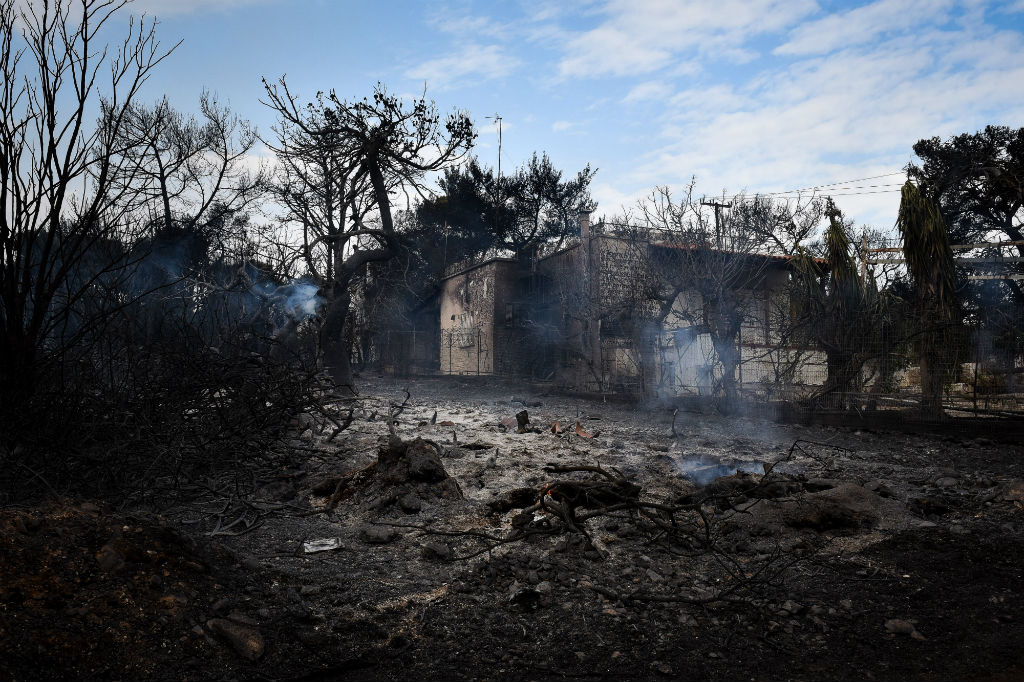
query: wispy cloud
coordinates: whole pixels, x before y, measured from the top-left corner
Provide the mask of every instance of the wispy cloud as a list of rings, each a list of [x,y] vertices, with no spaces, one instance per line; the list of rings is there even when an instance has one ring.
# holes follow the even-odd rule
[[[882,36],[901,32],[919,25],[934,25],[948,20],[947,13],[953,6],[952,0],[882,0],[847,11],[829,15],[820,19],[804,23],[792,31],[789,41],[773,50],[778,55],[798,55],[821,54],[870,42]]]
[[[510,54],[502,46],[471,43],[456,48],[454,52],[446,56],[424,62],[408,69],[403,73],[406,77],[427,82],[432,90],[443,90],[464,84],[468,81],[476,82],[499,78],[509,75],[521,64],[520,59]]]
[[[740,63],[751,60],[756,54],[746,45],[753,37],[786,29],[818,8],[815,0],[698,0],[682,3],[665,0],[608,0],[599,10],[604,19],[596,28],[578,34],[568,41],[558,72],[565,77],[627,76],[647,74],[672,65],[678,60],[693,53]]]
[[[637,175],[649,184],[685,182],[693,173],[709,191],[770,191],[897,170],[911,160],[911,145],[920,138],[976,130],[988,123],[1018,124],[1024,114],[1024,64],[1018,57],[1024,50],[1024,35],[965,24],[955,30],[944,24],[914,27],[826,55],[798,59],[778,68],[759,71],[744,81],[707,88],[694,87],[676,94],[662,121],[662,144],[649,152]],[[840,200],[856,216],[894,216],[898,194],[880,186]]]
[[[673,91],[672,87],[663,81],[648,81],[634,86],[622,100],[626,103],[633,103],[651,100],[662,100],[666,99],[671,95]]]

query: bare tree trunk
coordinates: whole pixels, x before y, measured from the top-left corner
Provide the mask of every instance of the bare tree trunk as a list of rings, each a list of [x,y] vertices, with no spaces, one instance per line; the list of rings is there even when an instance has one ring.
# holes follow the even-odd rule
[[[327,305],[325,317],[321,330],[321,344],[323,351],[324,366],[336,385],[347,387],[354,390],[350,354],[350,347],[345,333],[351,298],[347,282],[339,282],[333,283]]]

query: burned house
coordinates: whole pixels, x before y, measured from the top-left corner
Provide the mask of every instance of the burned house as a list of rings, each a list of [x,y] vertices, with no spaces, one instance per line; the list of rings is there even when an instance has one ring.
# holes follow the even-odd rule
[[[511,375],[549,381],[579,390],[661,394],[713,393],[726,385],[752,390],[770,386],[820,385],[825,373],[824,358],[807,344],[791,336],[786,324],[790,311],[788,283],[792,273],[790,259],[685,244],[656,231],[601,223],[592,226],[584,213],[579,242],[556,252],[522,259],[494,258],[478,263],[456,265],[445,274],[440,297],[440,371],[445,374]]]

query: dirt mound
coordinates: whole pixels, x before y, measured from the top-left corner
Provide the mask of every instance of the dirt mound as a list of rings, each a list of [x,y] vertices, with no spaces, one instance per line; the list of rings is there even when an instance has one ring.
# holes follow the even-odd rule
[[[141,679],[153,676],[161,662],[152,653],[159,650],[182,662],[198,656],[203,639],[190,632],[191,623],[206,606],[207,597],[224,591],[221,585],[228,576],[215,573],[210,566],[229,564],[232,557],[212,546],[202,549],[158,518],[109,513],[97,504],[58,502],[34,511],[8,510],[0,512],[0,636],[5,653],[0,659],[0,678],[16,680],[126,676]]]

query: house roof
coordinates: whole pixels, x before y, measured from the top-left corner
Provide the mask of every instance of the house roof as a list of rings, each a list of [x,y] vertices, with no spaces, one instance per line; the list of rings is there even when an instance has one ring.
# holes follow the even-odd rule
[[[466,273],[493,263],[516,263],[515,259],[507,257],[492,257],[478,263],[465,263],[464,261],[452,264],[446,269],[446,273],[442,276],[441,281],[443,281]]]
[[[687,250],[694,251],[703,251],[753,258],[762,258],[782,263],[788,263],[797,257],[794,255],[786,255],[764,254],[755,252],[751,253],[706,247],[695,244],[686,244],[678,242],[671,242],[664,241],[660,242],[649,242],[653,246],[669,249]],[[827,264],[827,259],[816,257],[812,257],[812,261],[818,264]]]

